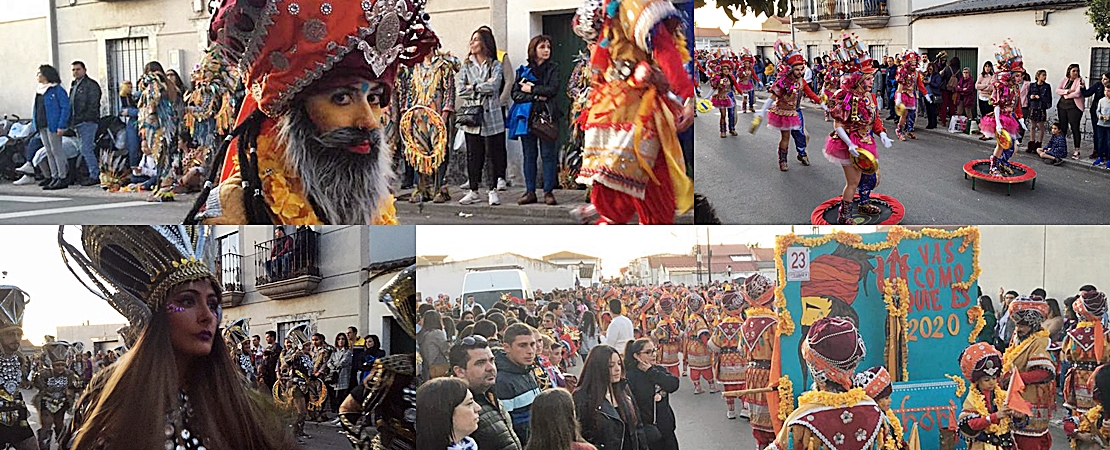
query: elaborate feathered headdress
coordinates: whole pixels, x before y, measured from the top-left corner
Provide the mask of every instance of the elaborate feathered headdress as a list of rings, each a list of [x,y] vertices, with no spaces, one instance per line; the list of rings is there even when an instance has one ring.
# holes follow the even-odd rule
[[[245,341],[249,339],[249,318],[239,318],[230,324],[224,331],[224,337],[225,341],[237,347],[239,346]]]
[[[0,285],[0,332],[12,328],[22,328],[23,317],[26,304],[29,303],[30,296],[24,291],[16,286],[6,285]]]
[[[996,65],[999,71],[1004,72],[1024,72],[1022,56],[1020,50],[1012,45],[1010,40],[1006,39],[1003,43],[999,45],[999,50],[995,55]]]

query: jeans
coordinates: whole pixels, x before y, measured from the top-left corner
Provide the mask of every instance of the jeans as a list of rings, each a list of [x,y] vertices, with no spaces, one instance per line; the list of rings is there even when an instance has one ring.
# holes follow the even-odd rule
[[[75,129],[81,144],[81,154],[87,166],[88,174],[91,179],[99,181],[99,169],[96,152],[95,143],[95,137],[98,126],[96,122],[83,122],[76,125]]]
[[[1099,158],[1107,159],[1110,158],[1110,127],[1100,126],[1096,124],[1094,127],[1096,148],[1096,152]]]
[[[130,179],[132,184],[140,184],[143,190],[153,190],[154,187],[157,180],[155,177],[151,177],[146,175],[132,175]]]
[[[142,157],[141,151],[138,122],[136,117],[138,112],[136,107],[124,108],[123,114],[126,115],[125,121],[126,145],[130,167],[137,167]]]
[[[47,160],[48,168],[50,172],[49,177],[63,179],[67,178],[68,170],[67,159],[62,148],[62,137],[55,132],[51,132],[46,127],[39,130],[47,155]]]
[[[523,152],[523,168],[526,188],[525,192],[536,192],[537,156],[542,159],[543,173],[543,193],[551,193],[556,186],[557,176],[557,154],[556,143],[540,139],[530,133],[521,137]]]

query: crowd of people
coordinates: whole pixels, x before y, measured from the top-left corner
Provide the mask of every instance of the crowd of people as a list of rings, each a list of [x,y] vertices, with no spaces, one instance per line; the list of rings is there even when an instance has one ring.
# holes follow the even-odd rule
[[[878,110],[888,110],[885,120],[897,122],[897,137],[915,139],[915,119],[920,115],[927,119],[925,129],[934,129],[938,126],[962,129],[970,122],[977,122],[981,140],[994,139],[994,130],[980,121],[990,115],[1000,100],[994,92],[1011,89],[1001,78],[1014,78],[1011,96],[1020,112],[1021,129],[1014,133],[1016,140],[1024,145],[1026,153],[1041,153],[1047,161],[1059,164],[1061,159],[1067,158],[1066,137],[1071,133],[1074,160],[1081,159],[1083,111],[1089,110],[1089,122],[1093,132],[1092,150],[1086,157],[1096,166],[1106,166],[1110,161],[1109,141],[1103,138],[1110,129],[1107,119],[1110,103],[1102,102],[1110,79],[1104,73],[1088,87],[1078,64],[1069,64],[1064,77],[1054,86],[1047,81],[1049,71],[1039,68],[1032,77],[1026,71],[1000,70],[992,60],[985,61],[977,76],[956,57],[949,58],[947,52],[941,51],[932,58],[912,52],[883,57],[877,65],[871,90]],[[754,93],[754,89],[770,89],[776,81],[775,65],[763,56],[753,56],[745,49],[737,56],[730,56],[731,49],[720,49],[712,51],[704,50],[697,53],[703,79],[712,85],[715,69],[722,61],[751,59],[745,70],[753,73],[755,88],[747,91],[741,82],[723,91],[715,88],[714,97],[729,96],[732,90]],[[833,52],[809,62],[802,60],[801,78],[813,93],[822,93],[820,102],[826,102],[841,85],[844,64],[838,64]],[[901,113],[898,104],[907,105],[911,102],[924,105],[924,112],[907,107],[909,114]],[[1059,129],[1048,137],[1059,136],[1063,138],[1045,141],[1045,133],[1051,126]],[[806,133],[796,140],[800,152],[804,155]],[[1055,106],[1057,119],[1049,122],[1046,112]],[[730,131],[734,130],[735,110],[729,108]],[[741,112],[755,112],[750,108],[742,108]],[[907,66],[914,67],[908,72],[900,70]],[[742,79],[746,74],[738,73],[736,77]]]
[[[775,282],[758,273],[746,278],[690,287],[668,283],[653,287],[607,285],[537,293],[524,299],[507,296],[487,308],[473,299],[427,298],[417,306],[421,387],[416,391],[422,437],[417,450],[460,449],[634,449],[678,449],[675,415],[667,397],[679,389],[681,377],[690,377],[696,394],[721,392],[727,418],[747,417],[757,448],[823,448],[812,438],[850,432],[869,448],[908,449],[908,432],[891,408],[892,378],[885,366],[855,371],[867,352],[853,319],[826,317],[809,326],[801,355],[816,388],[798,397],[794,410],[779,402],[778,381],[771,373],[779,317],[773,305]],[[989,295],[978,296],[985,323],[974,344],[966,349],[958,362],[968,390],[959,413],[958,432],[969,448],[1050,449],[1052,444],[1048,428],[1060,404],[1066,409],[1065,433],[1078,448],[1102,448],[1110,442],[1110,421],[1103,421],[1103,406],[1110,406],[1110,373],[1098,370],[1110,357],[1106,342],[1107,297],[1087,284],[1065,300],[1063,313],[1059,302],[1038,288],[1026,296],[1000,289],[1000,309]],[[1017,375],[1025,386],[1019,394],[1031,407],[1025,414],[1004,404],[1011,378]],[[845,410],[858,420],[840,421]],[[787,417],[776,426],[773,416]]]

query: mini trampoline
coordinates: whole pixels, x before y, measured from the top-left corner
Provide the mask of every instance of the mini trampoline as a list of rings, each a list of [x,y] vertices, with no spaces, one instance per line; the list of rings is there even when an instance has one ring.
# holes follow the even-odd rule
[[[905,213],[904,205],[896,199],[887,195],[871,193],[871,203],[879,207],[881,211],[878,215],[868,215],[859,213],[857,204],[853,218],[853,224],[858,225],[893,225],[898,224],[903,220]],[[836,196],[820,204],[813,212],[811,216],[812,224],[817,225],[835,225],[838,219],[840,196]],[[858,203],[858,195],[853,199],[853,203]]]
[[[1031,181],[1031,190],[1035,189],[1037,172],[1029,166],[1015,162],[1008,162],[1015,173],[1011,176],[995,176],[990,173],[990,159],[980,159],[967,162],[963,167],[965,179],[971,179],[972,183],[972,189],[975,190],[975,186],[976,180],[982,180],[993,183],[1001,183],[1007,185],[1007,196],[1011,195],[1011,190],[1013,185]]]

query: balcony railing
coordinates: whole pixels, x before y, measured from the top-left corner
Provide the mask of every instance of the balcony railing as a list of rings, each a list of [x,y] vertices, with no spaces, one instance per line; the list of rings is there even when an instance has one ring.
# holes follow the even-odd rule
[[[818,0],[818,21],[839,20],[848,20],[850,17],[846,0]]]
[[[839,30],[846,29],[852,20],[862,27],[873,28],[884,27],[889,19],[889,13],[886,0],[793,0],[794,11],[792,22],[795,27],[805,31],[816,31],[820,25],[830,29]]]
[[[244,296],[241,265],[242,255],[231,253],[224,253],[219,260],[219,271],[221,283],[223,287],[223,292],[222,305],[226,307],[231,307],[238,306],[241,302]]]
[[[850,17],[853,19],[866,17],[889,16],[886,1],[872,0],[847,0],[848,4]]]
[[[319,233],[307,228],[302,228],[287,236],[256,244],[256,286],[262,294],[276,299],[302,296],[312,292],[320,280],[319,261]]]

